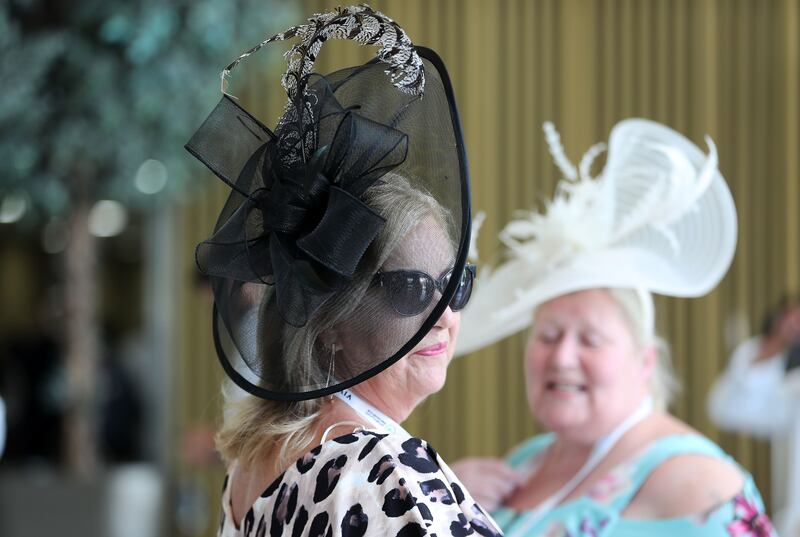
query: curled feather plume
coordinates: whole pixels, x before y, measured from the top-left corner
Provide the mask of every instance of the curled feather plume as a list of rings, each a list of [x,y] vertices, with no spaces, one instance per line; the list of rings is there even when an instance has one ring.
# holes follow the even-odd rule
[[[647,138],[648,133],[625,132],[621,138],[612,136],[607,166],[600,176],[592,178],[590,171],[592,163],[606,148],[605,144],[596,144],[586,152],[577,169],[566,157],[558,133],[552,123],[544,123],[544,131],[553,159],[565,178],[558,184],[554,198],[548,202],[543,212],[526,212],[508,223],[499,237],[509,249],[512,257],[521,258],[546,271],[584,251],[600,250],[622,243],[649,229],[659,233],[676,253],[681,246],[670,226],[694,208],[696,202],[708,188],[717,170],[717,153],[713,141],[706,137],[709,152],[703,165],[699,170],[682,150],[653,138]]]
[[[483,267],[469,306],[465,309],[456,354],[468,353],[522,330],[531,323],[535,309],[541,304],[568,293],[593,288],[634,288],[640,297],[648,297],[652,293],[678,297],[698,297],[712,290],[726,273],[735,252],[737,229],[736,210],[729,190],[717,168],[717,152],[713,142],[706,136],[707,153],[669,127],[644,119],[633,118],[619,122],[611,131],[606,164],[600,175],[591,177],[592,164],[605,148],[601,143],[590,148],[576,167],[565,155],[559,134],[551,124],[545,124],[544,131],[552,156],[563,178],[543,210],[520,213],[506,225],[500,236],[509,257],[496,267]],[[645,326],[652,328],[652,303],[643,299]]]
[[[339,7],[332,11],[315,15],[308,19],[308,23],[292,27],[265,40],[241,55],[221,72],[222,92],[226,94],[226,80],[237,65],[269,43],[296,38],[300,40],[285,55],[289,63],[288,69],[281,79],[291,101],[303,93],[306,76],[312,71],[316,59],[324,43],[331,39],[342,39],[351,40],[363,45],[373,45],[379,47],[378,58],[389,65],[386,72],[395,86],[401,91],[414,95],[422,94],[424,87],[424,74],[422,61],[405,31],[394,20],[362,3],[356,6]]]

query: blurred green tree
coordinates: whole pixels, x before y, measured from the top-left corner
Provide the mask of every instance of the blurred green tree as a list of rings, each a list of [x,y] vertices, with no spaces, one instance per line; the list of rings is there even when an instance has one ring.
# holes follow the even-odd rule
[[[64,254],[67,323],[65,334],[66,367],[69,392],[64,456],[68,466],[77,473],[91,473],[97,462],[91,419],[98,344],[96,316],[96,240],[89,231],[90,210],[100,200],[113,200],[133,210],[146,210],[185,191],[189,184],[189,168],[198,169],[181,148],[219,98],[219,72],[235,55],[285,26],[292,13],[286,0],[80,0],[68,2],[53,0],[7,0],[0,5],[0,77],[6,84],[0,95],[0,202],[29,205],[33,215],[63,223],[68,240]]]

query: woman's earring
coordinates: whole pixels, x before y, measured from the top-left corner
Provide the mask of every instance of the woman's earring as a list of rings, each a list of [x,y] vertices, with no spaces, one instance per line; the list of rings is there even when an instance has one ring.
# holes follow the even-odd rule
[[[331,351],[329,363],[328,373],[326,383],[326,389],[330,385],[330,381],[334,373],[334,363],[336,352],[339,350],[336,344],[331,344]],[[333,398],[333,395],[330,395],[331,399]]]

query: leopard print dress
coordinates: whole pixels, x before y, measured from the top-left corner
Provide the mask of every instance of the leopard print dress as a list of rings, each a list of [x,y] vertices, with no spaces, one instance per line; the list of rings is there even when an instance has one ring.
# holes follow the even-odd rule
[[[312,536],[319,537],[376,535],[382,537],[429,536],[433,537],[466,536],[501,536],[493,521],[462,486],[453,472],[424,440],[399,433],[387,434],[362,430],[326,441],[299,459],[266,489],[250,508],[237,528],[231,515],[229,478],[235,471],[235,464],[226,478],[223,492],[220,537]]]

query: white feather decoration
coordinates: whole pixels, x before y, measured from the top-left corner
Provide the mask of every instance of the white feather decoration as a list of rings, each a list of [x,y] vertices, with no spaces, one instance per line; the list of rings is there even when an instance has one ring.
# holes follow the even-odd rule
[[[471,225],[471,233],[468,254],[468,259],[476,263],[479,261],[479,254],[477,245],[477,241],[480,229],[486,217],[486,213],[482,211],[474,215]]]
[[[547,300],[582,289],[614,287],[635,289],[645,295],[655,293],[679,297],[701,296],[711,290],[726,273],[735,252],[737,228],[735,207],[727,185],[717,169],[717,151],[712,141],[706,136],[707,154],[686,138],[666,126],[645,119],[628,119],[617,124],[610,134],[607,163],[600,176],[591,177],[591,166],[605,146],[597,144],[584,154],[577,170],[565,155],[558,132],[550,122],[543,126],[552,157],[564,177],[543,211],[517,213],[499,235],[510,258],[493,270],[483,267],[470,304],[463,313],[457,353],[471,352],[522,329],[530,323],[534,309]]]
[[[552,122],[545,122],[543,126],[549,149],[556,165],[561,170],[563,175],[566,179],[575,180],[578,178],[578,174],[574,166],[565,155],[560,139],[560,135],[555,128]]]
[[[592,146],[582,157],[578,173],[564,153],[559,134],[552,123],[546,122],[544,129],[549,148],[555,162],[566,178],[558,184],[553,200],[548,203],[543,213],[530,212],[508,223],[499,237],[509,249],[512,256],[526,259],[543,271],[550,270],[580,252],[605,249],[647,228],[658,231],[669,243],[674,252],[681,247],[670,226],[692,208],[697,199],[707,190],[717,170],[716,148],[710,138],[706,137],[709,153],[703,166],[699,171],[682,150],[653,138],[647,139],[639,133],[611,142],[608,165],[602,174],[594,179],[590,174],[591,164],[606,147],[603,143]],[[620,209],[620,197],[629,202]]]
[[[593,146],[586,152],[581,160],[579,167],[581,178],[590,179],[592,178],[590,172],[591,166],[594,161],[602,152],[606,150],[606,143],[598,143]]]

